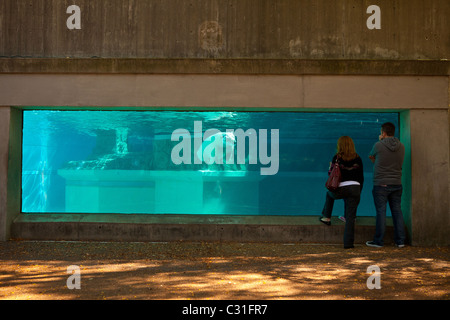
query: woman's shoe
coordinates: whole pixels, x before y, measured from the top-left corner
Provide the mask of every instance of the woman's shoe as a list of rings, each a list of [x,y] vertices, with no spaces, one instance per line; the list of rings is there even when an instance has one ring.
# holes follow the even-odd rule
[[[344,216],[340,216],[338,217],[341,221],[346,222],[346,218]],[[355,220],[356,222],[356,217]]]
[[[331,220],[322,220],[327,218],[321,217],[320,216],[319,221],[329,226],[331,225]]]

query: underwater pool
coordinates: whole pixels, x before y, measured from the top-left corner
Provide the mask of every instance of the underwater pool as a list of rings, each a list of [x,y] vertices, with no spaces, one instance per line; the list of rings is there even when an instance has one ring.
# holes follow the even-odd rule
[[[26,213],[93,213],[271,215],[320,215],[325,198],[325,183],[329,163],[335,152],[337,139],[343,135],[351,136],[363,161],[365,181],[358,216],[375,216],[371,192],[372,186],[372,164],[367,156],[373,144],[377,141],[381,124],[390,120],[398,127],[398,113],[237,112],[221,111],[190,112],[186,111],[81,111],[25,110],[23,114],[22,179],[22,211]],[[343,201],[336,201],[334,215],[343,214]]]

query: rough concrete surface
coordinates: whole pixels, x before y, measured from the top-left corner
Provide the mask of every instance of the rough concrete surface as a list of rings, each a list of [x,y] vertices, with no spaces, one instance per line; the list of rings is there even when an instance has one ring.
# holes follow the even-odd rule
[[[371,248],[360,244],[347,251],[339,245],[296,243],[177,242],[65,242],[9,241],[0,243],[0,300],[201,300],[348,300],[450,300],[450,247],[413,247],[397,248],[391,245],[380,248]],[[68,266],[78,266],[80,289],[68,289],[77,284],[74,271],[68,271]],[[376,279],[376,274],[367,272],[372,265],[380,268],[380,277]],[[374,287],[378,281],[381,288],[369,289],[368,282]]]

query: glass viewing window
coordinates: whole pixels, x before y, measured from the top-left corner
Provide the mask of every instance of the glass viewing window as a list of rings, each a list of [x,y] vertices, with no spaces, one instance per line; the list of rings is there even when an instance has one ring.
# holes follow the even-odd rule
[[[27,110],[23,112],[22,211],[26,213],[112,213],[135,214],[215,214],[238,215],[320,215],[325,199],[325,183],[329,164],[336,150],[337,139],[343,135],[351,136],[364,165],[365,182],[358,211],[358,216],[374,216],[375,212],[371,195],[373,166],[368,157],[369,151],[378,138],[381,124],[388,121],[398,126],[398,113],[314,113],[292,112],[211,112],[159,111],[71,111]],[[343,214],[343,201],[336,201],[334,215]]]

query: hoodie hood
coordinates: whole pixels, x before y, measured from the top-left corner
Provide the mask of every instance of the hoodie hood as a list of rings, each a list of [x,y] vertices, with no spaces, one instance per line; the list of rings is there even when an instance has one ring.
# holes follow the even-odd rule
[[[393,151],[397,151],[400,147],[401,144],[398,138],[394,137],[389,137],[382,139],[380,142],[390,150]]]

